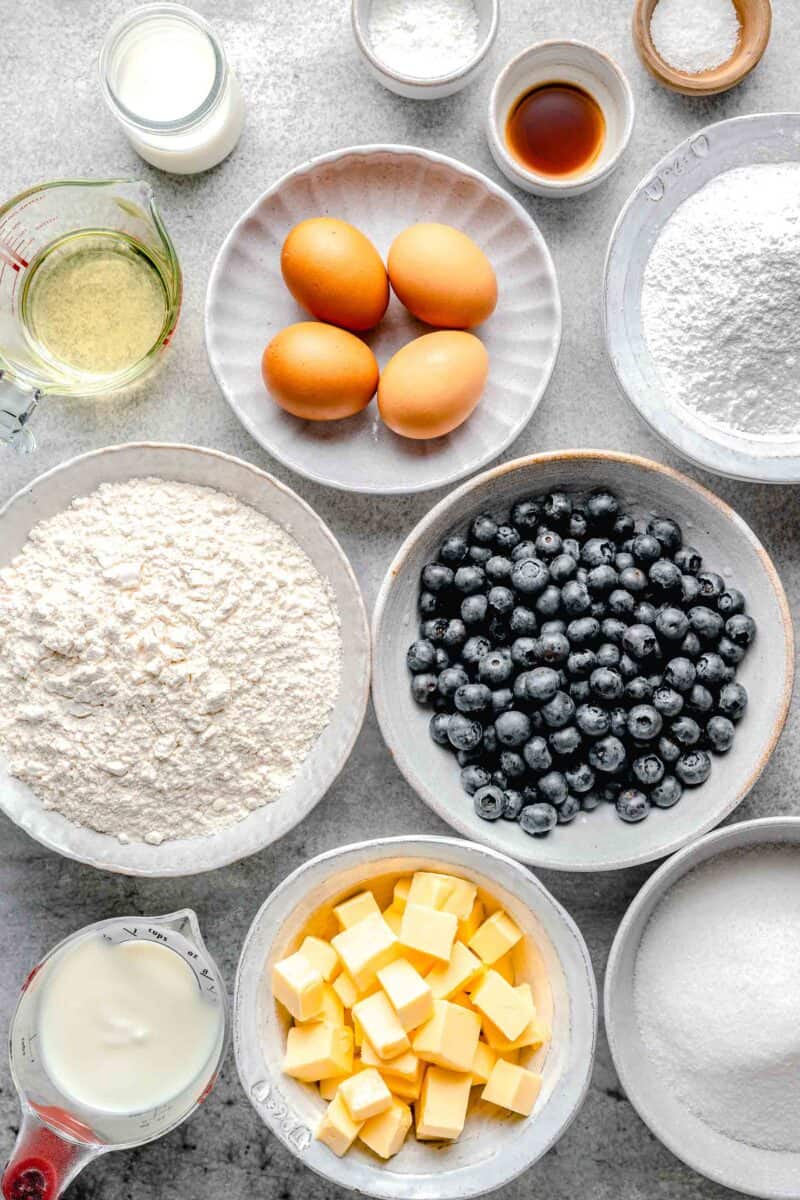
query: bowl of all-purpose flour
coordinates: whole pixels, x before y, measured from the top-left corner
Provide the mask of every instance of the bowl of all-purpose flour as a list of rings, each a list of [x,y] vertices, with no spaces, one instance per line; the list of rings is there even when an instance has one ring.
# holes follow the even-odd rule
[[[370,674],[369,640],[361,593],[346,558],[327,527],[294,492],[255,467],[215,451],[185,446],[142,444],[115,447],[81,456],[47,473],[17,494],[0,513],[0,807],[35,839],[69,857],[125,873],[160,876],[189,874],[225,865],[266,846],[301,820],[324,794],[345,763],[364,719]]]
[[[800,353],[797,348],[800,290],[800,113],[745,116],[709,126],[686,140],[656,166],[631,196],[617,222],[609,244],[604,287],[604,312],[607,347],[620,386],[645,421],[689,459],[719,473],[755,481],[783,483],[800,481]]]
[[[744,822],[716,831],[672,857],[646,883],[632,903],[618,931],[609,958],[605,986],[605,1019],[612,1055],[625,1094],[654,1134],[689,1166],[721,1184],[760,1197],[795,1200],[800,1196],[800,1024],[796,1018],[800,987],[800,818],[781,817]]]

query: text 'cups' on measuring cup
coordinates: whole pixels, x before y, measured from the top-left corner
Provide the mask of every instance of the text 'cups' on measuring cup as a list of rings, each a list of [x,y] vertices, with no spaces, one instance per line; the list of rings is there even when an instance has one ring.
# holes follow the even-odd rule
[[[60,943],[33,969],[24,985],[11,1026],[9,1048],[11,1073],[20,1099],[22,1118],[19,1135],[1,1181],[3,1200],[54,1200],[90,1160],[109,1151],[135,1147],[166,1133],[187,1118],[212,1090],[227,1047],[227,999],[223,977],[205,949],[195,914],[189,909],[165,916],[116,918],[88,925]],[[139,1083],[151,1100],[124,1106],[125,1086],[138,1082],[128,1074],[123,1080],[125,1047],[138,1044],[148,1031],[114,1020],[115,980],[103,990],[104,1025],[101,1052],[109,1070],[94,1086],[108,1088],[115,1098],[99,1107],[86,1101],[87,1091],[80,1051],[54,1034],[48,1013],[48,997],[56,1003],[59,1033],[63,1033],[62,1017],[67,1023],[81,1013],[79,992],[69,995],[70,981],[90,956],[110,950],[116,954],[121,946],[138,961],[139,980],[152,978],[154,948],[165,948],[179,957],[188,969],[193,1010],[200,1000],[204,1033],[199,1055],[183,1074],[172,1071],[173,1091],[166,1054],[163,1070],[142,1074]],[[183,987],[187,972],[181,967],[177,981],[173,959],[166,977],[155,972],[165,988]],[[78,1074],[68,1080],[69,1063],[80,1059]],[[92,1046],[85,1059],[92,1060]]]
[[[66,181],[37,185],[0,207],[0,440],[27,450],[33,445],[26,425],[40,395],[85,396],[115,391],[133,382],[152,366],[172,336],[180,311],[182,280],[177,256],[159,215],[149,184],[133,180]]]

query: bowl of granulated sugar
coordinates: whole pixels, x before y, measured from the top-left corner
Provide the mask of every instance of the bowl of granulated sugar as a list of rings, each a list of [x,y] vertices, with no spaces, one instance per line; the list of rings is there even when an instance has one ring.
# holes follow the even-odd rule
[[[605,1019],[611,1051],[623,1090],[651,1131],[677,1156],[696,1171],[725,1186],[771,1200],[796,1200],[800,1195],[800,871],[800,817],[751,820],[714,832],[669,859],[647,882],[632,903],[618,931],[610,954],[605,983]]]

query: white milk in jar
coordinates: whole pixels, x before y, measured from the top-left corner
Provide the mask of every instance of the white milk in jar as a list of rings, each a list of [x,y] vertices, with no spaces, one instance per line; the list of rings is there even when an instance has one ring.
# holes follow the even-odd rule
[[[203,995],[193,972],[181,956],[164,944],[138,939],[113,943],[94,933],[66,949],[62,957],[54,962],[39,1006],[39,1048],[48,1074],[61,1093],[87,1108],[106,1113],[124,1114],[141,1113],[168,1102],[198,1080],[218,1047],[222,1017],[221,1008]]]

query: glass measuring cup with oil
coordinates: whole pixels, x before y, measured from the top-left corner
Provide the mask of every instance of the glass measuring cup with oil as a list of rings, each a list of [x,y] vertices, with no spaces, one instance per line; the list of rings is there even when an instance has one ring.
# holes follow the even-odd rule
[[[152,367],[172,336],[180,309],[182,282],[177,256],[154,203],[152,189],[145,183],[133,180],[59,181],[33,187],[0,207],[0,440],[24,449],[33,445],[26,425],[41,395],[86,396],[112,392],[127,386]]]

